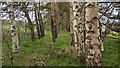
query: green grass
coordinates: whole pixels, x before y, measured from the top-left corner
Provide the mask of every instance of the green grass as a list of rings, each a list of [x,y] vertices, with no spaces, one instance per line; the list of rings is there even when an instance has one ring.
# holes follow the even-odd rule
[[[83,64],[78,64],[76,61],[76,53],[74,49],[73,48],[73,52],[70,51],[70,47],[69,42],[70,42],[69,37],[70,36],[68,32],[60,31],[58,35],[58,37],[55,43],[52,42],[51,31],[47,31],[45,32],[45,36],[43,38],[39,39],[36,36],[36,40],[35,42],[31,42],[30,37],[30,35],[21,31],[20,32],[20,46],[18,54],[17,53],[18,57],[14,60],[14,66],[32,66],[36,65],[36,64],[41,66],[42,65],[44,64],[39,62],[43,61],[45,65],[52,66],[72,66],[70,65],[74,66],[85,65]],[[120,43],[120,40],[118,39],[108,37],[106,38],[105,38],[104,42],[104,46],[105,50],[102,57],[102,62],[104,66],[118,66],[118,53],[119,55],[118,51],[118,47]],[[10,54],[9,54],[10,52],[5,42],[5,40],[3,40],[3,65],[6,66],[11,66],[11,62],[9,58]],[[4,34],[4,36],[3,37],[7,40],[7,44],[8,42],[9,46],[11,46],[11,42],[10,31],[9,33],[7,29],[5,29]],[[64,51],[62,54],[63,49]]]
[[[104,43],[105,52],[103,54],[103,65],[110,66],[118,66],[119,58],[118,54],[119,54],[118,50],[120,49],[118,49],[120,44],[120,40],[118,39],[109,38],[105,38]]]

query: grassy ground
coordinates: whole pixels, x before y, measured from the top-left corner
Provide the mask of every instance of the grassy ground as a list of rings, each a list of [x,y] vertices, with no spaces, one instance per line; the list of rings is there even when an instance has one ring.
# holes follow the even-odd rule
[[[31,43],[29,34],[21,32],[20,33],[20,48],[16,58],[13,63],[14,66],[28,66],[41,65],[39,66],[43,65],[54,66],[52,65],[57,66],[72,66],[70,65],[74,66],[85,65],[83,64],[78,64],[76,61],[76,53],[73,48],[72,51],[69,44],[70,40],[69,39],[69,34],[68,32],[60,31],[57,39],[55,43],[53,43],[51,37],[51,33],[50,31],[46,31],[45,34],[46,34],[45,37],[41,38],[42,39],[37,39],[37,37],[36,36],[36,41]],[[105,38],[104,42],[104,46],[105,50],[103,54],[102,61],[104,66],[118,66],[118,60],[119,62],[118,57],[119,59],[118,54],[119,54],[118,51],[118,47],[120,44],[120,40],[118,39],[113,38],[109,37]],[[10,55],[10,51],[7,45],[11,46],[11,41],[10,32],[8,32],[9,27],[8,29],[5,29],[4,27],[3,44],[3,65],[6,66],[10,66],[12,65],[10,59],[9,60]],[[7,44],[6,45],[5,39],[7,42]]]

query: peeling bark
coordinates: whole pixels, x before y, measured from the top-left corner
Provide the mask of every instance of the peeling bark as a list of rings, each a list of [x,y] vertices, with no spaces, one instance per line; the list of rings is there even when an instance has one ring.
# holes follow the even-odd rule
[[[18,53],[19,46],[18,35],[17,31],[17,27],[15,26],[17,26],[15,21],[14,12],[13,4],[14,3],[10,2],[8,4],[8,11],[11,25],[11,30],[12,44],[12,52],[16,53],[17,51]]]
[[[80,60],[85,58],[84,57],[84,47],[83,40],[84,42],[83,36],[82,32],[83,34],[83,25],[81,21],[80,20],[80,3],[75,1],[73,1],[72,5],[73,7],[73,11],[72,9],[73,13],[73,16],[72,14],[73,18],[72,21],[73,19],[73,27],[72,25],[73,29],[74,35],[74,40],[75,44],[74,42],[75,46],[75,47],[77,51],[77,60],[78,62],[83,62],[83,60],[82,61]]]
[[[86,60],[87,66],[101,66],[101,53],[100,48],[102,44],[101,45],[102,42],[100,36],[100,25],[98,21],[98,6],[97,2],[89,2],[89,0],[86,0],[86,2],[87,2],[85,11],[86,11],[85,19],[86,19],[85,25],[86,31],[86,48],[87,46],[86,51]]]

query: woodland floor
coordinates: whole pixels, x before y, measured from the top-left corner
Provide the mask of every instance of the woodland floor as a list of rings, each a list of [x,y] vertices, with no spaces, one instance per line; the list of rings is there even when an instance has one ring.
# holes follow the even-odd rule
[[[70,42],[69,37],[70,39],[69,35],[70,36],[68,32],[63,31],[59,31],[58,37],[55,43],[52,42],[51,37],[51,32],[50,30],[46,30],[45,35],[43,38],[39,39],[38,40],[36,35],[36,40],[35,42],[31,42],[30,39],[30,35],[21,31],[20,34],[20,46],[17,58],[14,60],[13,65],[16,66],[32,66],[39,65],[56,66],[77,66],[81,65],[81,66],[83,65],[84,67],[84,64],[78,64],[76,61],[76,53],[73,48],[73,51],[71,51],[69,43]],[[119,55],[118,51],[120,44],[120,40],[119,38],[115,38],[109,35],[104,39],[104,46],[105,50],[103,54],[102,61],[103,66],[118,66],[119,64]],[[11,41],[10,32],[8,32],[8,29],[10,29],[5,27],[9,27],[3,24],[3,31],[4,29],[3,34],[4,32],[3,38],[4,38],[2,43],[3,51],[3,66],[11,66],[10,55],[10,51],[8,47],[9,46],[11,45]],[[7,45],[6,43],[7,41]],[[63,50],[63,54],[62,52]]]

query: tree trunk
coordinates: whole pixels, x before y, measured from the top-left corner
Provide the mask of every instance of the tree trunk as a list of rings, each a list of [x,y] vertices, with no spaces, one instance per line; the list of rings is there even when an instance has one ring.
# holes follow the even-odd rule
[[[27,18],[30,31],[31,35],[32,42],[33,41],[35,41],[35,37],[34,28],[31,20],[29,16],[28,9],[27,11],[27,7],[24,2],[23,4],[22,2],[22,5],[23,9],[22,7],[24,14],[25,12],[25,17]]]
[[[72,3],[70,3],[70,45],[73,46],[74,44],[74,35],[73,24],[73,20],[72,22],[73,18],[72,7]]]
[[[37,5],[38,4],[34,2],[34,6],[35,6],[34,10],[35,14],[35,18],[37,30],[39,40],[41,37],[40,28],[39,27],[38,18],[38,14],[37,9],[38,11]]]
[[[81,58],[82,59],[85,59],[83,58],[84,54],[83,51],[84,47],[83,49],[84,45],[85,44],[82,44],[83,39],[82,35],[83,36],[82,32],[83,32],[82,28],[83,28],[82,22],[80,20],[80,3],[75,1],[72,3],[73,9],[73,29],[74,35],[75,47],[77,51],[77,60],[78,62],[82,62]]]
[[[39,7],[38,14],[39,26],[40,28],[41,36],[42,38],[45,34],[44,27],[44,22],[42,16],[42,10],[40,8],[40,1],[39,3]]]
[[[15,20],[14,13],[13,3],[11,2],[9,2],[8,5],[8,9],[9,15],[11,26],[11,30],[12,34],[11,32],[12,42],[12,52],[16,53],[17,52],[18,52],[19,45],[18,36],[16,24]]]
[[[51,2],[51,25],[52,37],[53,42],[55,42],[55,39],[57,39],[57,34],[58,36],[57,29],[57,25],[56,16],[57,18],[56,11],[56,5],[57,7],[56,2]]]
[[[100,50],[101,44],[100,32],[99,28],[100,30],[100,25],[98,21],[98,11],[99,13],[98,8],[98,3],[93,1],[94,2],[89,2],[89,0],[86,0],[86,2],[87,2],[85,11],[86,11],[85,19],[86,19],[85,25],[86,31],[86,47],[87,45],[86,52],[86,60],[87,66],[101,66],[101,52]]]

